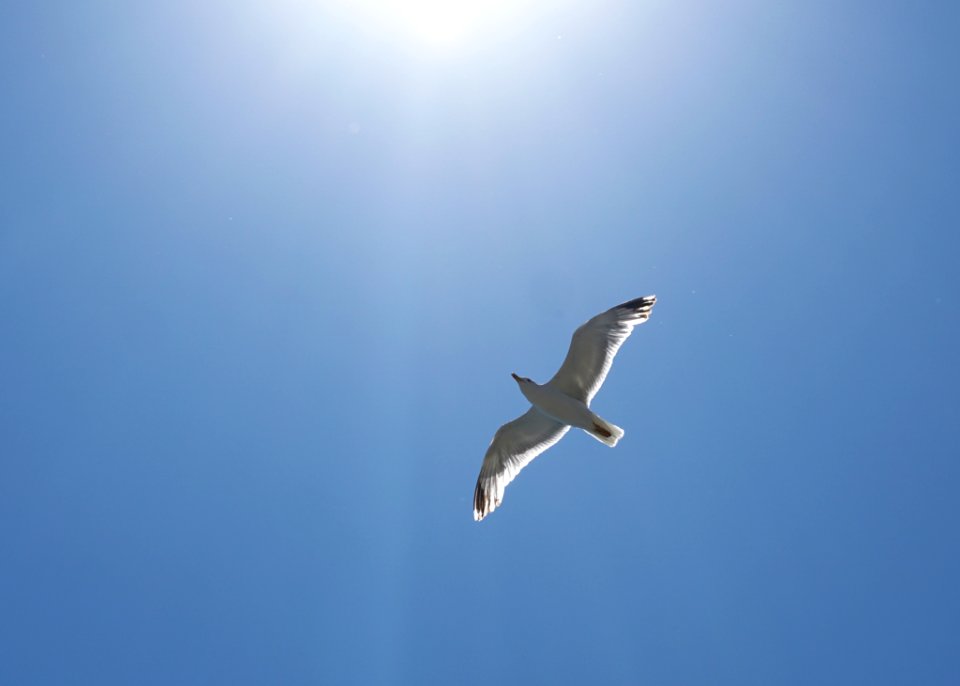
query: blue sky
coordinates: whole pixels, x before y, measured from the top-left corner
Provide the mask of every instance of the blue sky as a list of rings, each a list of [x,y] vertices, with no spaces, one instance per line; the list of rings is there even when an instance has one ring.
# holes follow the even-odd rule
[[[472,13],[438,44],[431,15],[368,2],[93,2],[8,3],[0,12],[0,170],[0,550],[0,682],[12,684],[602,683],[609,684],[954,684],[960,679],[958,297],[960,142],[960,11],[955,3],[781,2],[529,2]],[[660,299],[651,319],[627,342],[593,407],[627,432],[615,451],[576,431],[526,469],[508,490],[503,506],[480,525],[471,520],[471,495],[483,453],[496,428],[527,408],[509,372],[546,381],[561,361],[574,327],[606,307],[651,292]]]

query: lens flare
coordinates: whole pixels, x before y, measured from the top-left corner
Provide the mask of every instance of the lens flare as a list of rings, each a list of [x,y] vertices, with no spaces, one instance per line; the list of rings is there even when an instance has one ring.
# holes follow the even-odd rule
[[[452,46],[469,40],[515,19],[528,3],[523,0],[488,0],[484,2],[455,0],[355,0],[349,4],[363,13],[364,19],[375,22],[383,30],[393,33],[400,33],[406,38],[434,46]]]

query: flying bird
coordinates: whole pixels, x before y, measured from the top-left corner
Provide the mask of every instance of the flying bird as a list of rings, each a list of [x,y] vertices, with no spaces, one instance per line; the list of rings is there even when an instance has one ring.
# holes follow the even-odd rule
[[[606,421],[590,410],[590,403],[604,382],[619,348],[630,335],[634,327],[648,320],[657,297],[652,295],[628,301],[593,317],[575,331],[565,360],[553,378],[543,385],[513,373],[520,390],[532,406],[525,414],[499,427],[484,457],[474,494],[474,519],[479,522],[501,504],[506,487],[526,465],[561,439],[572,426],[579,428],[606,445],[614,447],[624,434],[623,429]]]

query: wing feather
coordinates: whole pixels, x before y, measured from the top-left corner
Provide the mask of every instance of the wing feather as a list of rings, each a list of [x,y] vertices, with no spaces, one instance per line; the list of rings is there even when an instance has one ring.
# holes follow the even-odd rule
[[[500,427],[496,433],[485,455],[475,489],[474,500],[474,519],[479,522],[501,504],[506,487],[526,465],[536,457],[559,441],[570,427],[551,419],[532,406],[526,413]]]
[[[588,405],[602,385],[621,345],[630,335],[635,326],[647,320],[656,301],[656,296],[651,295],[623,303],[592,318],[575,331],[566,358],[558,371],[548,383],[559,390],[582,401]]]

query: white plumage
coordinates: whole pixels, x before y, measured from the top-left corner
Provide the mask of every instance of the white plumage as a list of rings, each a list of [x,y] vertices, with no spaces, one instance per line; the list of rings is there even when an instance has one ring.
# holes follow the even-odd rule
[[[646,296],[623,303],[592,318],[575,331],[566,358],[558,371],[548,383],[539,385],[526,378],[512,374],[532,406],[526,413],[500,427],[486,452],[476,486],[474,497],[474,519],[480,521],[502,503],[505,488],[527,464],[561,439],[571,426],[576,426],[612,448],[624,434],[623,430],[599,417],[589,409],[590,403],[605,380],[617,352],[635,326],[647,320],[656,301],[656,296]]]

